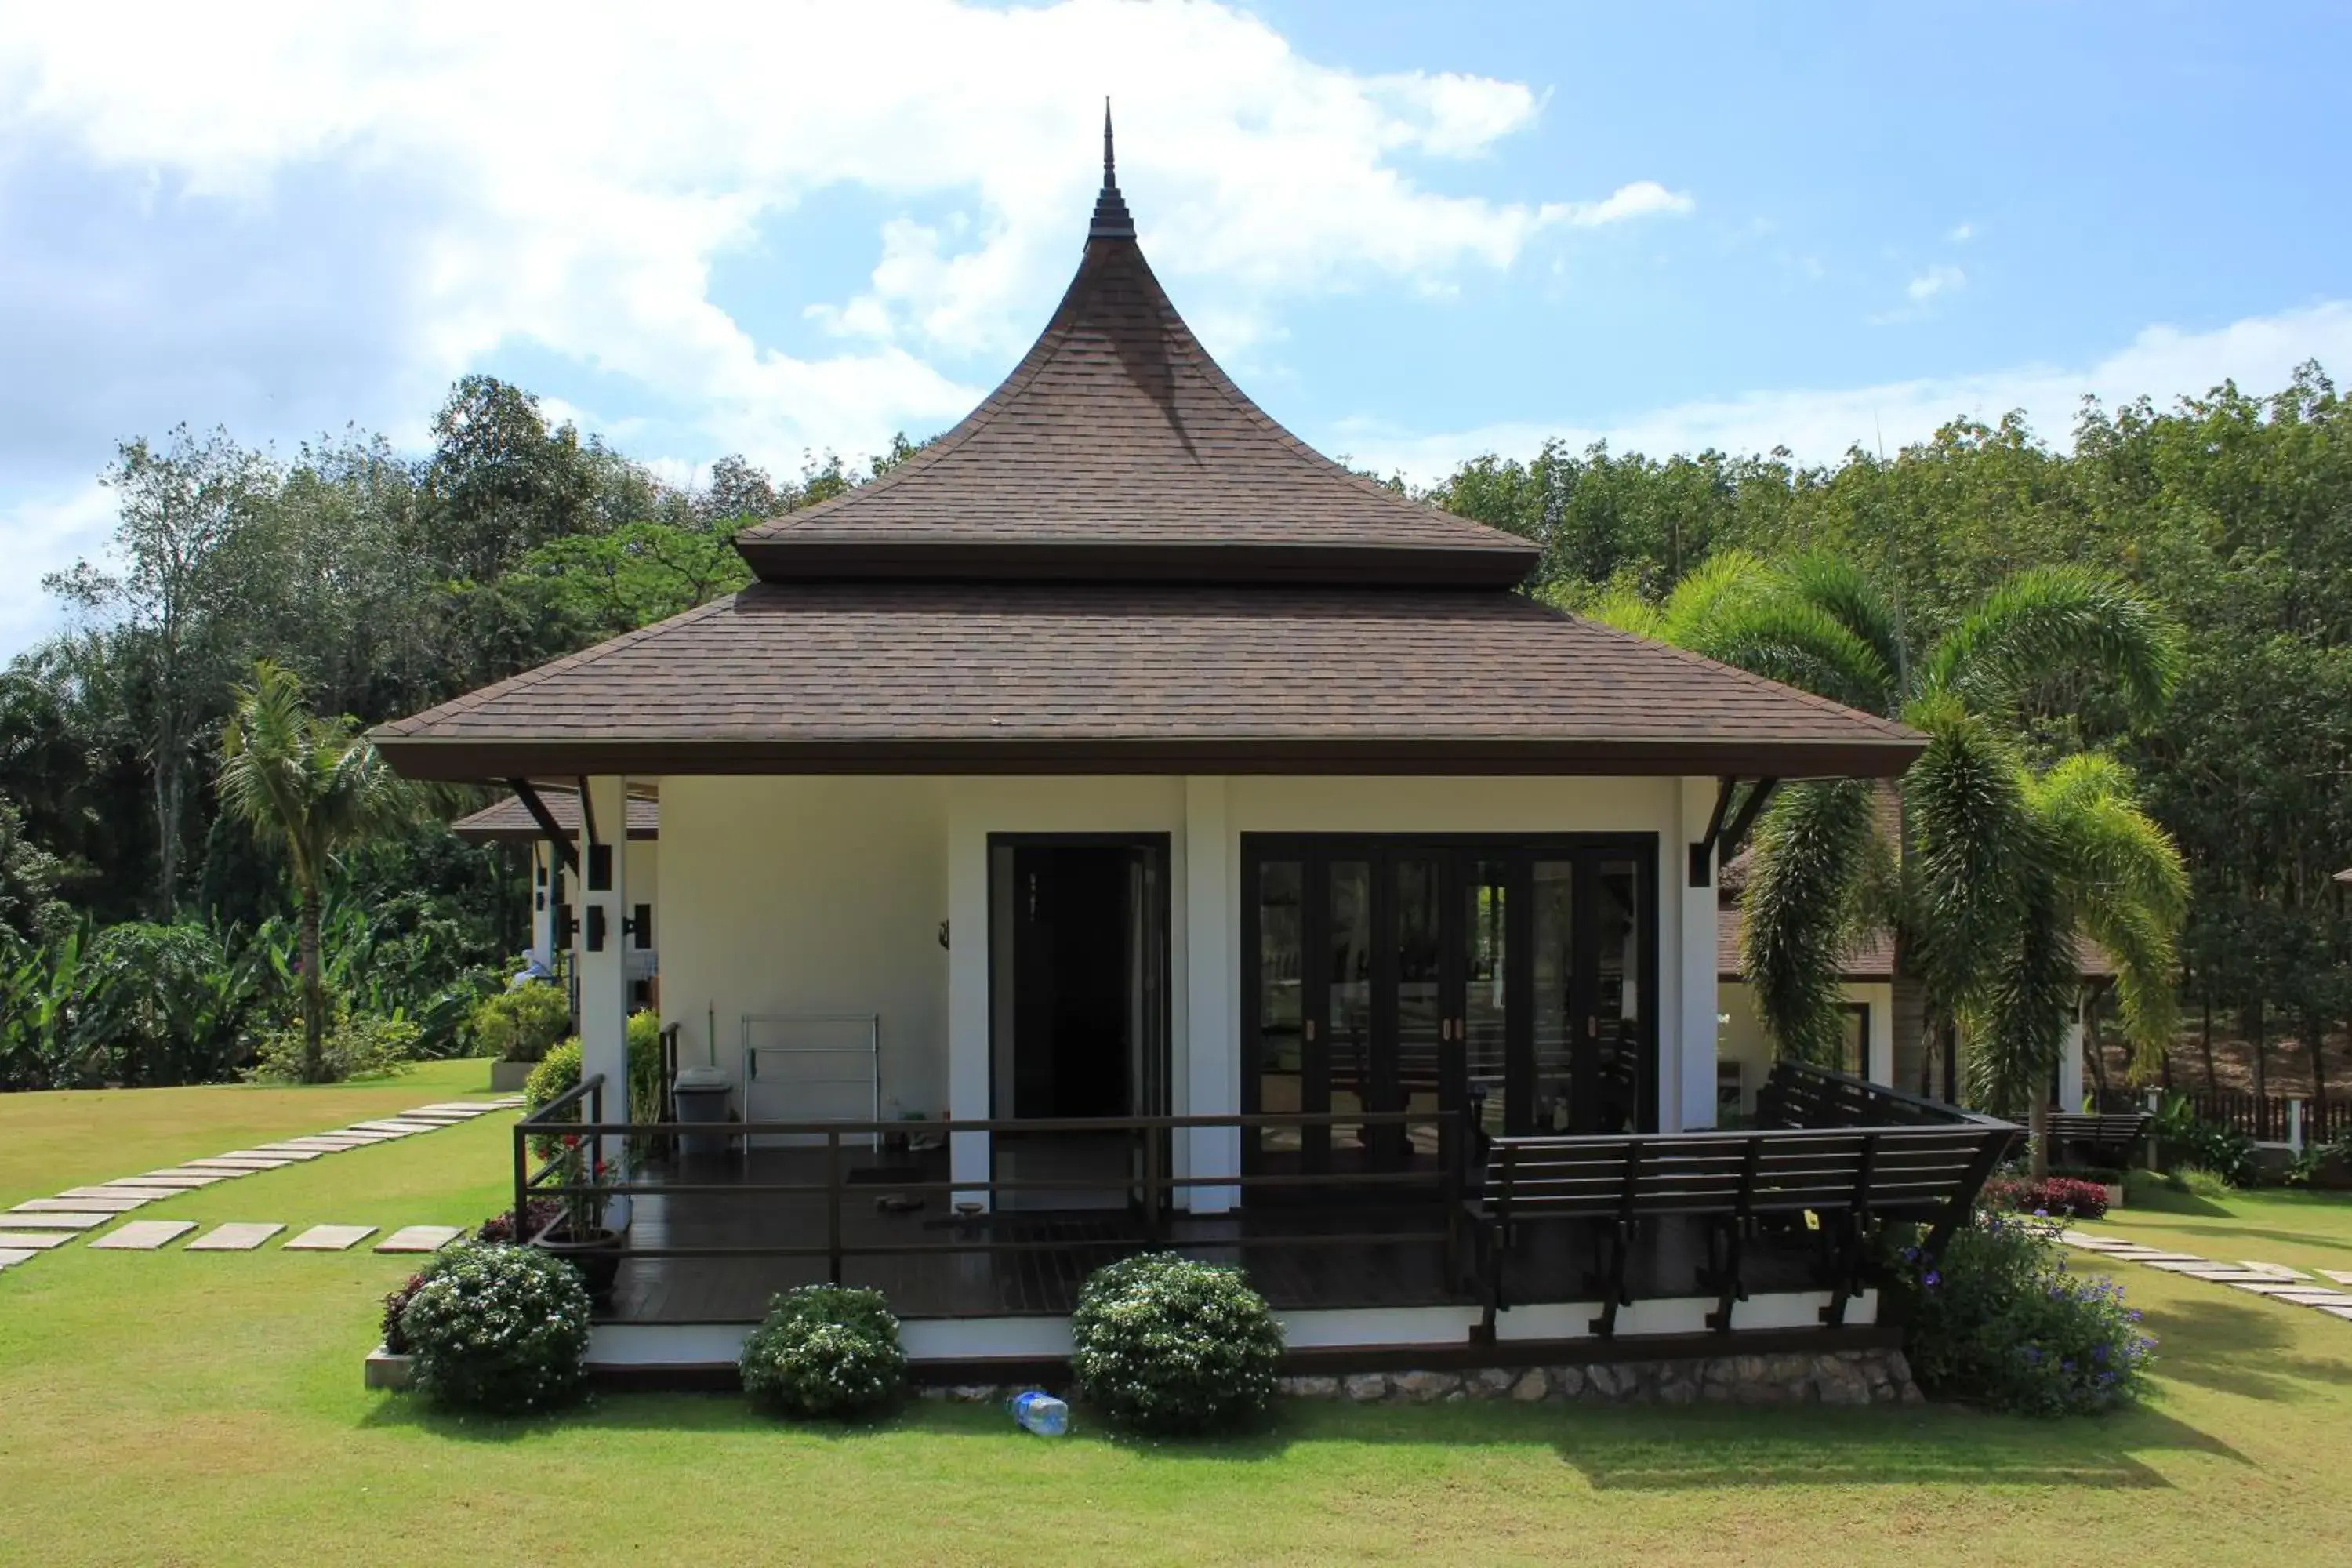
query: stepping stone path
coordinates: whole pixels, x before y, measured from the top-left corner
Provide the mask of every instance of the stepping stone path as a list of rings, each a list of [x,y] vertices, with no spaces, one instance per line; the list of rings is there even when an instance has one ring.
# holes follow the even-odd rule
[[[373,1248],[376,1253],[397,1254],[432,1253],[446,1245],[460,1234],[458,1226],[419,1225],[405,1226],[394,1232]]]
[[[93,1249],[109,1249],[152,1251],[196,1228],[195,1222],[181,1220],[146,1220],[131,1222],[89,1243]]]
[[[344,1251],[373,1233],[378,1227],[372,1226],[318,1225],[310,1227],[284,1244],[284,1251]]]
[[[224,1223],[189,1243],[185,1250],[192,1252],[205,1251],[250,1251],[257,1248],[268,1239],[285,1229],[283,1223],[268,1222],[265,1223]]]
[[[509,1096],[488,1100],[442,1102],[323,1133],[282,1140],[100,1184],[69,1188],[53,1196],[29,1199],[0,1214],[0,1268],[18,1265],[153,1202],[246,1176],[444,1128],[523,1105],[521,1096]],[[195,1221],[132,1219],[89,1243],[92,1249],[153,1251],[198,1228]],[[186,1251],[252,1251],[287,1228],[281,1222],[223,1223],[187,1242]],[[287,1250],[342,1252],[377,1232],[375,1226],[314,1226],[285,1244]],[[373,1250],[383,1252],[430,1253],[457,1237],[457,1227],[414,1225],[396,1231]]]
[[[2279,1264],[2246,1259],[2234,1264],[2214,1262],[2191,1255],[2153,1247],[2118,1238],[2070,1229],[2060,1232],[2060,1241],[2099,1257],[2141,1264],[2186,1277],[2221,1284],[2288,1304],[2309,1307],[2352,1322],[2352,1295],[2320,1285],[2307,1272]],[[2352,1270],[2319,1269],[2318,1274],[2339,1284],[2352,1286]]]

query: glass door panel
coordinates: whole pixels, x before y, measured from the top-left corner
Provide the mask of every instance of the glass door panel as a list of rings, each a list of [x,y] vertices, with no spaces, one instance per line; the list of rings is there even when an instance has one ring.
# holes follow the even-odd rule
[[[1327,1098],[1307,1109],[1327,1109],[1335,1115],[1368,1110],[1373,1085],[1373,964],[1375,951],[1371,863],[1364,859],[1335,859],[1328,864],[1324,984],[1325,1031],[1321,1042],[1309,1041],[1309,1074],[1328,1084]],[[1317,1142],[1326,1144],[1333,1163],[1351,1166],[1361,1159],[1365,1131],[1360,1123],[1335,1124]]]
[[[1520,1134],[1578,1131],[1580,1015],[1577,1004],[1576,863],[1568,859],[1538,859],[1532,864],[1530,922],[1532,989],[1525,1117],[1510,1130]]]
[[[1441,1067],[1450,1010],[1446,1007],[1443,887],[1446,862],[1436,856],[1403,855],[1391,861],[1392,952],[1394,967],[1393,1051],[1383,1055],[1373,1102],[1377,1109],[1433,1114],[1439,1106]],[[1433,1121],[1426,1125],[1384,1128],[1373,1142],[1384,1168],[1396,1168],[1407,1160],[1433,1160],[1438,1155],[1438,1126]]]
[[[1508,1125],[1508,1029],[1509,865],[1502,859],[1468,857],[1463,879],[1463,994],[1459,1015],[1465,1090],[1468,1120],[1487,1137],[1503,1136]]]
[[[1590,930],[1593,992],[1586,1035],[1593,1056],[1590,1075],[1594,1095],[1589,1131],[1610,1132],[1636,1130],[1642,1122],[1640,1099],[1643,1079],[1647,1020],[1643,1016],[1646,958],[1642,934],[1645,919],[1643,864],[1633,858],[1611,857],[1593,863]]]
[[[1296,1112],[1305,1109],[1305,866],[1298,859],[1269,859],[1258,865],[1256,880],[1257,995],[1255,1032],[1255,1109],[1267,1113]],[[1302,1149],[1297,1128],[1265,1128],[1255,1131],[1261,1168],[1293,1170]]]

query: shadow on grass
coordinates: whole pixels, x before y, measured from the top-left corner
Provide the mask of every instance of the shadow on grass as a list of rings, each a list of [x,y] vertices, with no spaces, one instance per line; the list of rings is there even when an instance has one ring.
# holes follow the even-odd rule
[[[2134,1215],[2145,1214],[2179,1215],[2224,1219],[2233,1217],[2232,1212],[2220,1202],[2188,1193],[2158,1188],[2135,1188],[2125,1214]]]
[[[2181,1301],[2151,1310],[2145,1325],[2158,1338],[2157,1371],[2171,1380],[2243,1397],[2270,1401],[2300,1401],[2327,1396],[2328,1391],[2352,1388],[2352,1340],[2347,1340],[2344,1360],[2293,1354],[2298,1338],[2290,1321],[2255,1300],[2234,1294]]]
[[[1547,1449],[1600,1490],[1689,1490],[1781,1486],[1958,1484],[2126,1489],[2170,1485],[2137,1456],[2158,1450],[2241,1458],[2228,1444],[2147,1407],[2109,1418],[2039,1421],[1990,1415],[1948,1405],[1858,1410],[1526,1405],[1486,1401],[1422,1405],[1356,1405],[1318,1401],[1281,1401],[1263,1428],[1216,1438],[1148,1438],[1111,1433],[1081,1404],[1074,1413],[1073,1433],[1056,1446],[1114,1448],[1154,1464],[1233,1466],[1278,1461],[1296,1447],[1318,1444],[1403,1446],[1460,1452]],[[1035,1445],[996,1406],[915,1400],[864,1424],[794,1423],[768,1418],[730,1394],[611,1394],[532,1418],[504,1420],[443,1413],[411,1396],[385,1399],[364,1420],[369,1427],[411,1427],[452,1440],[499,1444],[530,1439],[567,1427],[851,1444],[919,1436],[954,1442]]]

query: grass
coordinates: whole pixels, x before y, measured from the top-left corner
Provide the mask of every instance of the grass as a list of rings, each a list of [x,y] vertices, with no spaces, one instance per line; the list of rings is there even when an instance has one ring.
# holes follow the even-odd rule
[[[2342,1438],[2352,1427],[2352,1324],[2152,1270],[2118,1267],[2163,1344],[2158,1403],[2108,1421],[2028,1422],[1949,1408],[1792,1412],[1475,1405],[1401,1409],[1293,1405],[1266,1434],[1223,1445],[1130,1444],[1087,1429],[1056,1443],[1024,1436],[994,1410],[920,1404],[869,1429],[794,1428],[758,1420],[731,1396],[607,1396],[562,1416],[520,1423],[457,1420],[359,1386],[358,1357],[373,1342],[377,1301],[408,1265],[372,1255],[110,1255],[71,1245],[0,1278],[0,1561],[37,1563],[757,1560],[914,1563],[1456,1561],[1998,1563],[2059,1557],[2153,1564],[2325,1558],[2352,1510]],[[141,1212],[205,1218],[466,1223],[500,1206],[507,1129],[479,1122],[216,1186]],[[2340,1199],[2269,1195],[2229,1200],[2223,1215],[2131,1213],[2114,1226],[2220,1256],[2297,1260],[2284,1236],[2352,1253],[2352,1206]],[[151,1161],[88,1150],[78,1174],[122,1174]],[[184,1137],[186,1107],[163,1094],[153,1137]],[[144,1136],[133,1098],[109,1125],[126,1144]],[[393,1097],[411,1103],[449,1092],[411,1078]]]

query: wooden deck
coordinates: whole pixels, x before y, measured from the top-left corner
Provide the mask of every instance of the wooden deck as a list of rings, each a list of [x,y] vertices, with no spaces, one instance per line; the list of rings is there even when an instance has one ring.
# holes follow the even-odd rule
[[[1069,1207],[959,1219],[941,1193],[928,1193],[912,1212],[886,1213],[893,1169],[870,1163],[851,1173],[855,1200],[844,1207],[842,1242],[847,1248],[939,1248],[844,1258],[843,1282],[880,1288],[903,1319],[1067,1315],[1091,1270],[1148,1246],[1139,1216],[1108,1195],[1074,1194]],[[1318,1244],[1317,1237],[1443,1232],[1444,1205],[1426,1198],[1381,1198],[1359,1191],[1319,1201],[1312,1189],[1282,1193],[1285,1201],[1220,1217],[1170,1216],[1161,1247],[1243,1268],[1276,1310],[1392,1308],[1467,1303],[1471,1299],[1452,1271],[1442,1242]],[[827,1279],[826,1257],[628,1257],[603,1320],[633,1323],[744,1322],[756,1320],[777,1291]],[[823,1194],[704,1191],[637,1194],[629,1239],[632,1248],[825,1247],[829,1208]],[[1594,1238],[1581,1224],[1531,1226],[1506,1280],[1514,1303],[1593,1300]],[[1639,1233],[1628,1280],[1637,1298],[1699,1296],[1706,1235],[1697,1224],[1662,1219]],[[823,1180],[821,1151],[761,1149],[749,1155],[677,1161],[648,1172],[648,1179],[705,1187]],[[1801,1230],[1765,1236],[1752,1245],[1746,1273],[1751,1293],[1821,1289],[1814,1238]],[[944,1180],[942,1164],[899,1166],[907,1180]],[[1024,1243],[1019,1251],[955,1252],[958,1243]]]

